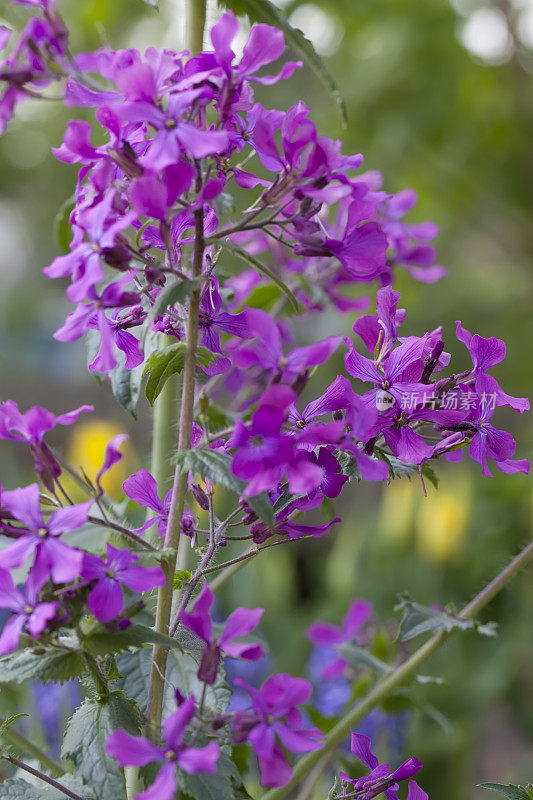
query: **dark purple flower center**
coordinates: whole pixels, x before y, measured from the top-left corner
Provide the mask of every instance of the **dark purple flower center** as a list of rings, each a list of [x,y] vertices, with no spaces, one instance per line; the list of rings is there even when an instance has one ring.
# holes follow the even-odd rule
[[[298,428],[302,429],[305,428],[306,424],[304,420],[303,419],[299,419],[296,424]]]
[[[168,118],[170,119],[166,119],[165,124],[166,129],[171,130],[175,128],[176,126],[176,121],[173,119]]]
[[[43,527],[38,529],[37,534],[39,538],[43,539],[47,538],[48,534],[48,530],[45,528]]]
[[[28,604],[24,606],[24,613],[28,615],[33,613],[34,608],[30,605]]]
[[[390,387],[390,383],[388,380],[384,380],[381,385],[383,390],[388,390]]]
[[[177,752],[171,749],[170,749],[165,752],[165,760],[172,761],[176,760],[177,756]]]

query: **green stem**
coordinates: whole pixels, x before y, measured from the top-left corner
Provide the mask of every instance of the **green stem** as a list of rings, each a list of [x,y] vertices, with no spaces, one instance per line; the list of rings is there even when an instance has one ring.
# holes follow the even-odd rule
[[[291,781],[283,787],[271,790],[264,795],[261,800],[282,800],[309,772],[324,756],[342,744],[351,727],[355,726],[393,691],[411,678],[418,668],[447,641],[454,631],[448,632],[440,631],[413,653],[410,658],[376,684],[366,697],[342,718],[327,735],[324,747],[307,755],[296,764]],[[460,615],[463,619],[472,619],[505,587],[520,570],[533,560],[533,542],[531,542],[464,608]]]
[[[9,726],[2,730],[2,736],[9,740],[16,747],[37,759],[41,765],[54,775],[58,777],[64,774],[66,770],[59,764],[50,758],[47,754],[12,727]],[[0,717],[0,726],[6,721]]]
[[[10,755],[2,754],[2,757],[18,768],[21,769],[38,778],[73,800],[83,800],[83,798],[55,780],[46,775],[40,771],[30,766]]]
[[[203,45],[206,17],[206,0],[186,0],[186,27],[187,45],[194,56],[203,49]]]
[[[180,414],[178,450],[190,449],[194,411],[195,379],[200,297],[200,287],[191,294],[188,316],[185,360],[183,372],[183,384]],[[153,741],[157,740],[161,723],[164,687],[164,678],[168,652],[167,648],[155,644],[151,669],[147,713],[147,734]],[[181,524],[187,488],[187,473],[182,473],[176,466],[164,546],[177,552],[179,548]],[[173,554],[162,565],[166,575],[166,583],[158,591],[156,615],[156,630],[164,634],[168,634],[173,600],[173,582],[177,561],[177,555]],[[203,210],[195,211],[195,243],[194,247],[192,277],[199,277],[202,271],[204,248],[203,227],[204,223]]]

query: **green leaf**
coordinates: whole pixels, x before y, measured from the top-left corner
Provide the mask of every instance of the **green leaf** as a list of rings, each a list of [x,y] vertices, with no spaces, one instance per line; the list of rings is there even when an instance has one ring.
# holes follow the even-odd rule
[[[174,691],[177,687],[186,697],[192,693],[198,698],[201,697],[203,685],[197,678],[198,667],[204,644],[196,637],[189,636],[181,642],[188,643],[195,653],[174,650],[169,653],[164,694],[164,716],[176,710]],[[132,653],[125,653],[117,656],[117,665],[123,679],[117,684],[127,696],[133,698],[143,713],[146,709],[152,654],[150,649],[144,648]],[[226,710],[231,694],[223,676],[220,672],[215,683],[207,687],[204,704],[205,712],[214,716],[222,715]]]
[[[178,785],[183,792],[195,800],[236,800],[235,788],[242,783],[240,775],[235,765],[229,756],[222,753],[218,760],[216,773],[212,774],[204,772],[192,775],[181,770],[177,771]]]
[[[111,693],[105,700],[100,702],[93,699],[86,700],[74,713],[68,722],[61,750],[62,757],[71,760],[76,772],[93,792],[99,800],[125,800],[126,796],[123,772],[117,761],[106,752],[106,742],[111,733],[116,730],[123,730],[132,735],[139,735],[141,728],[141,717],[133,701],[125,697],[122,692],[116,691]]]
[[[454,630],[475,630],[482,635],[491,636],[496,635],[494,623],[489,623],[485,625],[479,625],[476,621],[469,619],[462,619],[445,611],[435,609],[413,602],[408,596],[404,596],[394,610],[403,610],[403,616],[396,641],[407,641],[423,633],[434,633],[440,631],[450,632]]]
[[[94,655],[105,655],[120,652],[132,647],[141,646],[145,644],[159,644],[171,648],[180,646],[178,641],[155,631],[151,627],[135,623],[123,629],[111,632],[102,628],[85,636],[83,640],[84,648]]]
[[[191,279],[184,279],[179,282],[176,282],[164,287],[158,294],[154,304],[148,313],[144,323],[145,331],[149,328],[153,321],[169,307],[173,306],[177,303],[183,304],[189,298],[193,291],[201,285],[202,277]]]
[[[192,577],[192,573],[187,570],[178,570],[174,573],[173,580],[173,587],[175,591],[180,590],[182,586],[190,581]]]
[[[75,205],[75,198],[72,194],[61,206],[54,219],[53,225],[55,237],[59,246],[64,253],[70,252],[70,243],[72,239],[72,231],[70,223],[70,214]]]
[[[14,779],[5,781],[0,784],[0,793],[2,800],[65,800],[65,794],[41,781],[38,787],[33,785],[21,778]],[[84,798],[84,800],[95,800],[93,793],[83,784],[78,779],[71,775],[64,775],[59,782],[64,786],[70,789]]]
[[[295,296],[288,286],[271,269],[234,242],[225,239],[220,241],[220,244],[239,258],[247,263],[259,272],[265,275],[286,295],[295,311],[299,313],[300,306]]]
[[[139,398],[142,379],[142,371],[137,367],[129,370],[123,365],[119,365],[110,372],[110,380],[113,393],[118,402],[136,419],[136,411]]]
[[[0,658],[0,685],[7,683],[20,684],[27,680],[41,680],[47,682],[63,682],[79,676],[85,669],[84,660],[79,653],[60,650],[50,651],[37,654],[33,653],[29,650],[21,650]]]
[[[439,483],[439,478],[431,465],[427,462],[425,462],[422,467],[422,473],[423,477],[427,479],[433,485],[435,489],[438,489]]]
[[[481,788],[483,788],[498,792],[502,794],[511,800],[530,800],[531,796],[528,792],[527,789],[521,786],[509,784],[510,785],[504,785],[496,783],[482,783],[477,785]]]
[[[144,369],[144,374],[148,376],[145,393],[151,406],[162,390],[166,382],[173,374],[180,373],[183,369],[185,361],[185,356],[186,348],[184,343],[177,343],[169,346],[152,354],[146,362]]]
[[[388,664],[375,656],[366,649],[354,643],[350,642],[342,645],[337,648],[343,658],[351,664],[358,667],[367,667],[383,675],[393,672],[393,668]]]
[[[304,59],[320,80],[333,98],[338,108],[344,128],[347,124],[347,113],[345,103],[335,82],[311,43],[300,30],[292,27],[283,13],[269,0],[219,0],[220,4],[238,13],[245,12],[252,22],[258,22],[267,23],[283,31],[287,43]]]
[[[198,449],[180,451],[174,456],[175,463],[179,465],[181,471],[186,472],[190,471],[194,474],[198,474],[203,478],[208,477],[214,482],[242,496],[246,483],[238,479],[231,473],[231,461],[230,457],[222,453],[206,448],[196,448]],[[246,501],[259,517],[272,529],[274,521],[272,506],[268,497],[265,492],[251,497],[247,497]]]
[[[167,380],[174,374],[180,373],[184,368],[186,348],[185,343],[175,343],[155,352],[147,359],[144,369],[144,374],[149,376],[145,391],[148,400],[152,406]],[[196,361],[204,367],[215,361],[216,357],[211,351],[204,347],[197,347]]]
[[[20,714],[13,715],[3,720],[0,724],[0,736],[4,733],[6,729],[19,719],[23,717],[27,717],[30,715],[23,713],[18,713]]]

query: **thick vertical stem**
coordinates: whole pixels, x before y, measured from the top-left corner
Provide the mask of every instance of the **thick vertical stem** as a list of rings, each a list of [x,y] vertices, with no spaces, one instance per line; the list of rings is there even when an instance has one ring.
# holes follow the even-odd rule
[[[166,584],[158,591],[156,613],[156,631],[168,634],[172,606],[174,573],[176,569],[181,524],[187,486],[187,477],[175,469],[171,503],[164,546],[177,551],[162,565],[166,575]],[[200,296],[199,288],[191,294],[188,317],[186,347],[179,425],[178,450],[190,448],[194,408],[195,375]],[[167,649],[154,645],[148,696],[147,717],[147,735],[155,741],[158,737],[161,724],[165,674],[167,659]],[[161,403],[161,415],[154,420],[154,432],[153,455],[156,471],[160,468],[164,479],[166,464],[166,441],[170,438],[174,418],[172,414],[172,403],[169,397],[167,402]],[[203,48],[207,0],[185,0],[187,16],[187,44],[193,55]],[[195,238],[192,277],[200,276],[202,271],[204,248],[204,229],[203,208],[195,212]]]
[[[182,474],[177,467],[175,473],[165,541],[165,547],[176,551],[166,561],[163,566],[167,579],[165,585],[158,590],[156,617],[156,631],[168,634],[172,605],[174,576],[180,539],[181,520],[183,515],[187,485],[187,473]],[[183,376],[183,384],[180,416],[178,450],[190,449],[194,409],[196,357],[200,299],[200,287],[191,294],[188,314],[186,348]],[[147,733],[154,741],[158,736],[161,723],[164,686],[164,677],[167,659],[167,648],[155,646],[151,670],[147,714]],[[200,276],[202,271],[204,249],[203,218],[203,210],[198,210],[195,214],[195,239],[192,278]]]
[[[187,45],[193,54],[200,52],[203,48],[203,42],[206,18],[206,10],[207,0],[186,0],[187,13],[186,14],[186,29]]]

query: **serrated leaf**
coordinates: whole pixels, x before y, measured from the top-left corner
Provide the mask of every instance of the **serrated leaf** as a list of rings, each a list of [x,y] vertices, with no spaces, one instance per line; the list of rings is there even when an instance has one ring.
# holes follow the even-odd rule
[[[83,647],[93,655],[104,655],[111,654],[126,650],[131,647],[141,646],[145,644],[158,644],[171,648],[180,646],[178,642],[174,639],[159,633],[149,626],[134,623],[123,629],[113,632],[109,632],[104,629],[98,630],[85,636],[83,640]]]
[[[53,227],[56,240],[59,246],[64,253],[70,252],[70,244],[72,240],[72,231],[70,223],[70,215],[75,205],[75,198],[72,194],[61,206],[54,218]]]
[[[260,273],[268,277],[288,298],[293,308],[297,313],[300,309],[300,306],[294,294],[281,278],[274,273],[270,268],[246,251],[246,250],[235,243],[226,239],[220,239],[220,244],[239,258],[250,265]]]
[[[246,486],[245,482],[238,479],[231,473],[231,461],[230,457],[222,453],[206,448],[199,448],[192,450],[179,451],[174,458],[175,463],[179,465],[181,472],[191,472],[195,475],[199,474],[204,480],[207,476],[214,482],[242,496],[242,494]],[[259,517],[272,529],[274,521],[272,506],[268,497],[265,492],[251,497],[246,497],[247,502]]]
[[[403,616],[396,641],[407,641],[424,633],[434,633],[440,631],[450,632],[454,630],[477,630],[481,635],[495,636],[494,624],[480,625],[473,620],[460,618],[445,611],[421,605],[412,601],[409,597],[405,596],[395,610],[403,610]]]
[[[145,394],[151,406],[153,404],[163,388],[167,380],[174,374],[178,374],[183,370],[185,359],[186,348],[184,343],[176,343],[169,346],[152,354],[145,364],[144,373],[148,378],[145,390]]]
[[[191,572],[187,570],[178,570],[174,573],[173,580],[173,587],[176,591],[181,589],[183,585],[187,583],[191,580],[192,576]]]
[[[172,375],[181,373],[184,367],[186,350],[185,343],[175,343],[155,352],[147,359],[144,369],[144,374],[148,376],[145,392],[148,400],[152,406],[166,382]],[[196,353],[196,362],[205,367],[216,360],[216,356],[211,351],[204,347],[198,347]]]
[[[198,701],[203,691],[203,683],[196,678],[203,645],[197,638],[190,635],[182,642],[190,642],[191,648],[194,647],[195,653],[174,650],[169,652],[164,693],[164,716],[176,710],[176,702],[173,689],[178,688],[184,696],[189,696],[192,692]],[[122,677],[118,685],[126,694],[134,700],[142,711],[146,711],[152,654],[151,649],[144,648],[133,653],[125,653],[118,656],[117,665]],[[205,713],[215,716],[224,714],[230,699],[231,693],[221,672],[216,683],[207,687],[204,704]]]
[[[99,800],[125,800],[126,796],[123,772],[117,761],[106,752],[106,743],[109,736],[114,730],[123,730],[132,735],[139,735],[141,727],[141,717],[133,701],[125,696],[121,691],[112,692],[104,701],[87,700],[76,710],[68,722],[61,750],[62,757],[72,761],[76,772],[93,792]]]
[[[201,285],[202,277],[191,279],[184,279],[180,281],[164,287],[159,293],[145,320],[144,325],[145,329],[149,328],[153,321],[169,307],[173,306],[177,303],[183,304],[189,298],[193,291]]]
[[[241,784],[241,777],[233,761],[226,754],[221,754],[218,760],[216,773],[212,774],[204,772],[192,775],[181,770],[177,770],[177,777],[178,785],[183,792],[195,800],[236,800],[235,785]]]
[[[344,659],[354,666],[361,666],[368,667],[379,673],[384,675],[393,671],[393,668],[388,664],[375,656],[366,649],[354,643],[350,642],[342,645],[337,648]]]
[[[0,724],[0,735],[5,732],[6,729],[19,719],[23,717],[28,717],[29,715],[25,713],[18,713],[20,714],[13,715],[3,720]]]
[[[530,800],[531,796],[528,792],[526,788],[518,785],[504,785],[496,783],[482,783],[477,785],[481,788],[483,788],[498,792],[502,794],[511,800]]]
[[[85,669],[84,660],[79,653],[59,650],[36,655],[29,650],[21,650],[0,658],[0,685],[7,683],[20,684],[29,679],[60,683],[78,677]]]
[[[43,782],[38,787],[21,778],[17,778],[5,781],[0,784],[0,795],[3,800],[65,800],[65,794]],[[59,782],[64,786],[83,797],[84,800],[95,800],[93,793],[77,779],[73,776],[69,775],[64,775]]]
[[[338,108],[343,125],[347,126],[347,113],[345,103],[335,82],[311,43],[300,30],[292,27],[283,13],[269,0],[219,0],[220,4],[238,13],[242,10],[249,16],[252,22],[260,22],[269,24],[283,31],[287,43],[304,59],[320,80],[333,98]]]

